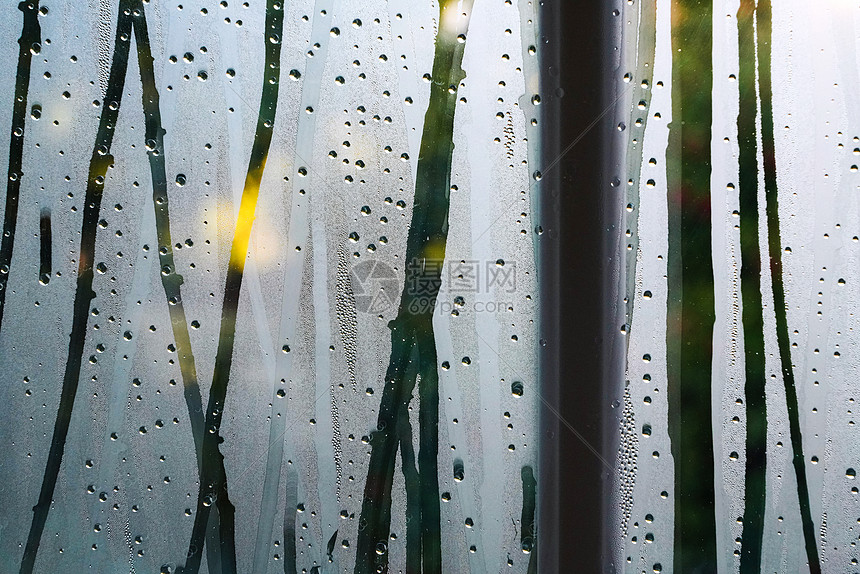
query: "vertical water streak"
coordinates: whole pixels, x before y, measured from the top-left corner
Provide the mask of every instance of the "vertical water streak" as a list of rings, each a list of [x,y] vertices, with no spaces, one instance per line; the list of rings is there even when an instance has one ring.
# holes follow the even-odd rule
[[[405,481],[406,503],[406,573],[421,573],[421,548],[421,505],[422,495],[419,472],[416,463],[416,459],[413,444],[413,430],[408,414],[406,405],[402,403],[398,421],[399,448],[401,455],[401,463]]]
[[[755,12],[755,0],[741,0],[738,12],[739,70],[739,96],[738,133],[739,155],[739,205],[740,209],[741,279],[745,373],[745,396],[747,421],[746,450],[745,502],[740,567],[740,573],[760,572],[765,502],[767,418],[765,395],[765,377],[764,330],[761,287],[761,256],[759,243],[758,166],[757,131],[756,127],[757,107],[754,22]]]
[[[625,76],[624,80],[632,82],[630,101],[630,134],[627,139],[628,143],[626,155],[628,180],[627,202],[637,207],[640,205],[639,196],[644,187],[640,180],[643,158],[643,142],[651,105],[651,89],[653,82],[656,39],[657,0],[643,0],[634,9],[638,10],[638,27],[636,34],[635,70],[631,77]],[[635,293],[636,270],[639,252],[638,228],[639,224],[639,209],[635,215],[628,218],[627,229],[630,238],[628,246],[625,293]],[[629,330],[633,326],[634,297],[628,297],[626,307],[626,319]]]
[[[716,570],[715,494],[713,480],[714,459],[711,414],[711,382],[713,326],[715,321],[714,285],[711,247],[710,164],[712,63],[712,1],[674,0],[672,7],[672,122],[667,153],[669,190],[667,355],[669,408],[669,430],[675,467],[675,537],[674,570],[678,572],[710,572]]]
[[[292,467],[292,462],[287,461],[285,472],[285,495],[284,516],[283,533],[284,555],[284,574],[297,574],[297,555],[295,526],[296,514],[296,508],[298,501],[298,478],[297,473]]]
[[[120,4],[108,89],[104,100],[95,143],[90,162],[83,211],[77,280],[68,353],[58,409],[38,502],[33,508],[34,513],[20,567],[20,574],[32,574],[41,539],[48,516],[61,465],[79,382],[90,304],[95,295],[93,287],[96,232],[107,171],[114,161],[110,152],[126,79],[132,25],[131,2],[123,0]]]
[[[738,13],[740,71],[739,81],[740,103],[738,122],[740,157],[740,196],[744,333],[746,375],[747,447],[745,505],[740,572],[758,573],[761,569],[763,525],[766,495],[767,427],[765,355],[761,289],[761,255],[759,245],[759,173],[756,119],[760,100],[761,138],[765,187],[768,249],[776,325],[777,342],[785,391],[805,549],[811,573],[820,572],[815,530],[811,518],[796,394],[788,333],[782,266],[773,126],[772,95],[770,68],[771,54],[771,15],[769,1],[742,0]]]
[[[152,184],[152,194],[160,268],[159,273],[167,304],[183,383],[183,390],[193,438],[199,479],[202,480],[202,450],[204,419],[201,394],[198,379],[181,292],[184,277],[176,271],[170,226],[169,201],[165,163],[166,150],[164,144],[165,131],[162,125],[159,93],[155,80],[154,65],[144,5],[139,0],[133,4],[136,18],[133,24],[142,91],[142,104],[145,120],[145,145],[149,162]],[[217,542],[217,530],[219,517],[216,511],[210,518],[207,540],[211,546]],[[216,570],[211,563],[210,571]]]
[[[206,527],[213,501],[217,506],[220,517],[219,533],[222,567],[226,573],[236,573],[234,529],[234,508],[228,496],[226,475],[220,445],[222,439],[219,433],[223,415],[232,362],[239,300],[245,264],[260,186],[266,163],[276,115],[280,76],[280,54],[283,31],[283,7],[279,0],[267,0],[264,32],[265,58],[261,98],[256,130],[229,258],[224,294],[219,339],[211,388],[205,419],[205,431],[202,446],[201,477],[195,518],[186,565],[179,571],[184,574],[196,574],[199,570]]]
[[[51,211],[47,208],[42,208],[40,215],[40,258],[39,281],[43,284],[47,284],[50,280],[52,265],[52,240]]]
[[[315,400],[312,407],[315,417],[313,445],[317,460],[316,473],[317,491],[319,499],[320,527],[323,537],[326,529],[332,526],[330,521],[337,520],[342,507],[343,467],[343,448],[340,410],[337,398],[338,387],[332,376],[331,330],[328,276],[328,249],[323,212],[314,219],[308,248],[310,261],[311,289],[315,294],[310,315],[314,317],[313,341],[315,346],[312,394],[316,397],[328,396],[327,404]],[[338,570],[338,556],[331,555],[328,568]]]
[[[420,491],[422,564],[424,573],[441,572],[441,516],[438,471],[439,384],[437,354],[431,326],[430,333],[419,333],[416,344],[420,363],[417,382],[419,398],[419,446],[418,459]]]
[[[311,196],[323,190],[316,182],[321,175],[304,158],[314,158],[315,131],[317,114],[299,113],[297,120],[291,180],[287,188],[291,205],[287,233],[287,251],[285,256],[279,322],[276,345],[288,345],[298,337],[297,325],[301,313],[300,296],[304,279],[308,250],[296,250],[291,247],[307,244],[311,233]],[[290,385],[295,353],[277,353],[272,389],[273,398],[269,426],[269,442],[257,530],[252,573],[263,574],[266,570],[268,549],[274,527],[274,511],[279,491],[280,473],[284,452],[287,415],[287,407],[280,404],[276,398],[280,385]],[[313,21],[310,37],[318,39],[313,58],[307,58],[301,74],[301,99],[297,103],[300,109],[318,109],[323,75],[327,58],[333,0],[315,0],[313,6]]]
[[[23,176],[23,157],[25,122],[27,111],[32,56],[39,53],[41,49],[41,28],[38,20],[39,12],[39,0],[19,2],[18,7],[23,13],[22,33],[18,41],[19,49],[12,117],[4,217],[2,237],[0,241],[0,329],[2,324],[8,282],[14,246],[20,193],[21,180]]]
[[[400,407],[410,401],[415,384],[415,374],[410,364],[419,360],[414,348],[414,335],[394,324],[392,328],[392,351],[386,377],[376,430],[371,434],[371,455],[360,515],[356,554],[355,574],[368,574],[388,571],[387,547],[391,517],[391,492],[393,480],[395,456],[399,441],[398,420],[402,411]]]
[[[422,570],[428,574],[441,572],[441,532],[437,467],[438,445],[438,378],[435,341],[432,322],[434,306],[420,304],[419,295],[410,290],[407,277],[401,296],[397,317],[390,322],[392,348],[378,418],[377,431],[371,435],[371,454],[361,513],[361,529],[358,535],[355,574],[387,571],[388,561],[384,546],[387,542],[390,524],[391,500],[390,493],[398,441],[397,424],[403,405],[408,404],[416,381],[406,377],[410,361],[419,361],[417,369],[421,379],[419,386],[419,479],[421,487]],[[473,0],[442,0],[433,65],[430,99],[425,118],[417,169],[412,221],[409,229],[405,259],[408,268],[421,268],[422,280],[433,287],[420,295],[435,301],[441,282],[441,267],[436,265],[423,266],[427,260],[444,260],[447,239],[451,165],[453,150],[453,125],[458,88],[465,75],[461,67]]]
[[[535,517],[536,507],[536,492],[537,486],[533,468],[530,466],[525,466],[521,469],[522,491],[523,501],[521,515],[521,547],[523,551],[530,553],[528,565],[527,574],[535,574],[537,566],[537,537]]]
[[[776,324],[776,331],[792,447],[792,461],[794,466],[805,548],[811,574],[821,573],[816,531],[811,515],[798,403],[791,353],[787,321],[787,308],[782,270],[782,251],[779,214],[779,199],[776,175],[776,161],[773,118],[773,95],[771,74],[772,30],[771,0],[758,0],[756,10],[756,20],[759,91],[761,106],[761,133],[766,202],[768,248]]]

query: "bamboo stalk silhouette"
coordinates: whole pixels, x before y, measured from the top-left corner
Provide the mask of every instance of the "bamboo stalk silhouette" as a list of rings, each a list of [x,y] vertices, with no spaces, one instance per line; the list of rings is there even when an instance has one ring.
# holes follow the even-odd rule
[[[181,295],[182,276],[175,272],[170,230],[163,141],[164,131],[161,124],[158,93],[155,83],[153,63],[144,7],[140,0],[124,0],[120,3],[115,43],[108,86],[90,168],[81,243],[79,273],[66,371],[50,450],[38,504],[34,508],[34,515],[21,567],[21,573],[32,572],[61,464],[79,380],[89,302],[95,295],[92,288],[96,225],[107,170],[114,162],[110,150],[122,99],[130,52],[130,34],[134,31],[142,88],[142,105],[146,122],[145,135],[153,185],[153,203],[155,210],[162,283],[168,305],[184,385],[185,397],[194,438],[198,470],[201,466],[203,427],[202,400]],[[218,521],[217,515],[212,521],[213,528],[209,537],[211,546],[218,542],[216,528]]]
[[[710,189],[711,159],[710,151],[712,104],[712,38],[711,23],[713,4],[711,0],[673,0],[671,8],[672,30],[672,116],[667,153],[668,181],[668,238],[667,381],[669,433],[675,470],[674,570],[678,572],[716,571],[715,491],[712,479],[714,463],[711,405],[712,348],[715,317],[714,280],[712,261]]]
[[[23,156],[25,125],[27,110],[32,57],[41,50],[41,28],[38,19],[40,9],[38,0],[19,2],[18,7],[23,13],[22,33],[18,41],[19,49],[12,117],[6,194],[2,237],[0,237],[0,329],[2,324],[16,231],[21,182],[23,175]]]
[[[782,251],[778,207],[772,101],[771,66],[771,0],[742,0],[738,11],[740,104],[738,117],[739,169],[740,224],[742,257],[741,285],[742,289],[746,380],[745,391],[747,418],[745,504],[740,570],[742,574],[760,572],[766,495],[767,421],[764,325],[761,290],[761,255],[759,247],[759,171],[764,171],[768,251],[778,347],[785,394],[805,549],[811,574],[821,573],[814,526],[811,515],[795,382],[791,357],[782,269]],[[757,100],[761,102],[760,116],[763,165],[759,166],[756,119],[758,110]]]
[[[96,140],[90,162],[84,206],[79,253],[77,285],[74,300],[72,323],[67,359],[58,410],[38,501],[33,509],[34,515],[30,528],[20,568],[20,574],[32,574],[36,558],[52,501],[63,456],[79,381],[91,300],[96,296],[92,289],[96,233],[107,170],[114,163],[110,151],[125,84],[132,27],[131,0],[121,0],[108,86],[104,100]]]
[[[196,512],[186,564],[178,571],[183,574],[196,574],[199,570],[206,529],[212,505],[216,504],[220,517],[219,525],[222,571],[226,574],[236,573],[234,530],[234,508],[229,498],[220,444],[223,440],[219,433],[223,415],[232,362],[239,299],[250,238],[261,183],[271,142],[277,109],[280,75],[280,55],[283,30],[283,6],[279,0],[267,0],[264,34],[265,60],[261,98],[255,135],[232,243],[226,277],[219,338],[212,383],[205,418],[205,430],[202,444],[201,475]]]
[[[407,277],[402,291],[397,317],[389,323],[392,346],[378,417],[377,430],[371,434],[371,453],[360,518],[355,574],[369,574],[388,571],[387,547],[391,517],[391,492],[396,454],[400,441],[412,438],[400,436],[409,428],[399,422],[417,386],[419,398],[418,488],[413,488],[414,474],[407,470],[409,507],[419,498],[420,543],[421,561],[425,574],[441,572],[441,526],[437,460],[439,402],[437,358],[432,319],[441,280],[441,266],[427,263],[444,260],[447,240],[451,165],[453,150],[453,126],[458,88],[465,75],[461,67],[473,0],[441,0],[429,105],[425,116],[417,170],[412,220],[408,235],[405,261],[421,273],[422,284],[429,286],[428,292],[416,293]],[[407,540],[407,562],[414,567],[416,561],[414,540]],[[412,453],[404,452],[405,460],[409,461]]]

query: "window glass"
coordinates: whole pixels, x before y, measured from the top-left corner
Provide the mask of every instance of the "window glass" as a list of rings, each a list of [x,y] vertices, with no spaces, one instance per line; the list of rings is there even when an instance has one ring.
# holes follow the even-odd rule
[[[619,386],[618,453],[614,494],[619,506],[613,520],[615,559],[624,572],[688,572],[855,571],[858,443],[855,439],[857,258],[858,252],[857,168],[860,140],[857,125],[857,4],[849,2],[657,1],[627,2],[617,16],[623,37],[621,62],[616,72],[618,146],[626,174],[626,281],[618,320],[627,349],[626,378]]]
[[[0,538],[0,570],[27,572],[221,572],[534,571],[536,554],[538,297],[535,249],[541,230],[538,201],[540,104],[536,14],[531,2],[225,0],[221,2],[113,0],[44,3],[30,0],[5,5],[0,23],[0,48],[9,65],[0,67],[1,122],[0,157],[8,160],[0,270],[0,392],[4,533]]]

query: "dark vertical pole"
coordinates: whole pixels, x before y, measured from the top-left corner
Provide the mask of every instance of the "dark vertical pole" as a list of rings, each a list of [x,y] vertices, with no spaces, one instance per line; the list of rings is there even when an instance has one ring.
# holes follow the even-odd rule
[[[610,255],[610,242],[617,229],[612,229],[612,192],[605,162],[613,116],[605,114],[608,72],[613,53],[604,35],[612,7],[602,2],[545,1],[538,9],[539,17],[543,115],[541,171],[540,224],[544,229],[538,244],[541,285],[541,336],[545,343],[541,348],[542,396],[545,402],[541,414],[542,441],[538,481],[538,572],[602,572],[614,570],[605,553],[606,531],[605,504],[609,473],[604,445],[607,403],[605,399],[609,337],[608,318],[615,301],[606,275],[619,264],[618,258]]]

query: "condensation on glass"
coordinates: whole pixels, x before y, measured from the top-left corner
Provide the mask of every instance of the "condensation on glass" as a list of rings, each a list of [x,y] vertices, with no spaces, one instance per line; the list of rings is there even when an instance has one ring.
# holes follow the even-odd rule
[[[615,572],[852,572],[858,570],[858,489],[855,470],[860,462],[856,425],[858,317],[860,237],[860,127],[857,102],[860,85],[857,54],[860,11],[856,2],[635,0],[615,11],[623,39],[615,80],[617,143],[621,151],[617,178],[627,191],[618,251],[623,256],[626,280],[616,307],[616,328],[627,349],[626,374],[616,390],[618,460],[612,493],[617,503],[609,533]]]
[[[9,166],[3,206],[0,425],[3,476],[0,569],[5,572],[374,572],[379,571],[534,572],[536,547],[538,306],[535,250],[541,230],[537,205],[540,105],[535,7],[530,1],[227,1],[93,0],[84,3],[30,1],[5,3],[0,20],[0,99],[3,103],[0,155]]]

